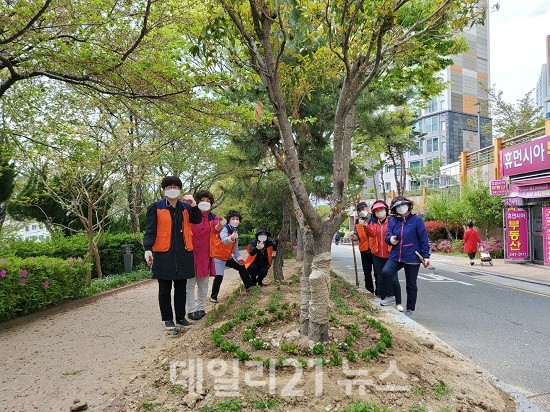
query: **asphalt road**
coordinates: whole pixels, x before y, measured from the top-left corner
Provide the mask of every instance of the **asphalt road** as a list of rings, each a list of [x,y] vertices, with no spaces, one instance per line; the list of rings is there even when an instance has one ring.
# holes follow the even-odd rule
[[[418,296],[414,320],[431,331],[438,337],[519,393],[533,400],[545,409],[549,407],[546,402],[550,397],[550,287],[519,281],[514,281],[483,273],[477,268],[469,268],[447,265],[437,265],[436,272],[421,267],[418,283]],[[332,248],[332,264],[334,268],[350,276],[353,284],[355,279],[351,246],[339,245]],[[399,275],[402,286],[403,305],[407,302],[403,271]],[[361,287],[363,287],[361,261],[357,255],[357,263]]]

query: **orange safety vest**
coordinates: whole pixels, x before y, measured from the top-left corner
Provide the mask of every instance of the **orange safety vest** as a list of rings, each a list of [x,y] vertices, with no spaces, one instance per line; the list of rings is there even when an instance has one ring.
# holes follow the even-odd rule
[[[359,238],[359,248],[360,252],[369,250],[369,239],[368,237],[365,229],[366,227],[357,223],[355,226],[358,238]]]
[[[393,246],[387,244],[385,241],[385,237],[387,232],[389,219],[387,218],[383,224],[378,223],[378,222],[370,224],[365,227],[366,232],[369,237],[369,242],[370,248],[372,253],[378,257],[385,258],[389,258],[389,252]]]
[[[210,257],[220,259],[225,261],[229,260],[233,252],[235,246],[235,242],[231,242],[227,244],[223,243],[220,237],[220,233],[214,233],[210,238]],[[238,245],[238,238],[237,241]]]
[[[270,268],[272,264],[272,262],[273,246],[270,246],[266,248],[267,252],[268,268]],[[248,255],[245,261],[245,265],[244,265],[246,269],[253,263],[256,258],[257,254],[256,255],[252,255],[248,254]],[[247,252],[249,253],[251,245],[249,243],[247,247]]]
[[[152,247],[152,252],[166,252],[170,249],[171,243],[171,237],[172,221],[169,208],[157,208],[156,212],[157,216],[157,226],[155,242]],[[182,230],[185,248],[188,252],[193,250],[191,225],[189,219],[189,214],[187,210],[182,210],[183,217]]]

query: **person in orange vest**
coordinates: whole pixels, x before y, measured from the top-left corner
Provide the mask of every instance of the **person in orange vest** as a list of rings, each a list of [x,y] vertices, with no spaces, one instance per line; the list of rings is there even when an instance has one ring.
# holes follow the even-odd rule
[[[272,259],[273,253],[277,248],[276,244],[269,239],[271,235],[267,229],[263,228],[259,228],[255,235],[255,239],[251,241],[247,247],[248,256],[245,261],[245,265],[253,281],[260,286],[264,286],[263,280],[267,275],[268,271],[272,264]]]
[[[391,248],[385,241],[389,219],[389,206],[382,200],[376,200],[371,207],[373,215],[369,221],[369,223],[365,228],[369,240],[369,244],[373,257],[373,262],[376,293],[382,300],[386,297],[386,293],[382,276],[382,271],[384,266],[388,259]]]
[[[187,279],[195,278],[191,223],[201,223],[201,213],[192,195],[183,195],[183,201],[179,199],[182,187],[182,182],[178,176],[165,176],[161,182],[161,187],[164,192],[164,198],[153,203],[147,209],[145,230],[143,244],[145,251],[144,255],[146,262],[151,268],[152,278],[157,279],[159,287],[158,299],[162,319],[168,332],[177,329],[188,328],[193,325],[185,319],[186,311],[186,287]],[[172,305],[172,285],[174,289],[174,309]]]
[[[367,202],[359,202],[356,207],[357,215],[354,232],[351,236],[353,240],[359,242],[359,248],[364,276],[366,290],[373,294],[378,295],[374,285],[372,276],[373,268],[373,256],[370,249],[369,239],[365,229],[371,216]]]
[[[240,254],[238,243],[238,232],[237,228],[242,220],[241,214],[236,211],[230,211],[225,218],[228,223],[224,226],[219,235],[215,236],[211,245],[211,255],[214,259],[215,269],[216,272],[211,290],[210,301],[214,303],[218,303],[218,294],[223,280],[224,270],[226,266],[234,269],[238,271],[246,290],[248,290],[255,285],[244,265],[245,263]]]

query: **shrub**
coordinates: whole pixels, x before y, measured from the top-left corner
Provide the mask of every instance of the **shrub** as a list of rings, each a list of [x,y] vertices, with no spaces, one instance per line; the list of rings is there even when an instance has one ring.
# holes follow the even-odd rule
[[[504,246],[502,240],[497,240],[493,238],[489,239],[484,241],[481,241],[480,245],[480,249],[490,253],[493,258],[504,258]]]
[[[15,257],[0,260],[0,321],[5,321],[13,318],[31,313],[50,306],[56,305],[64,301],[78,298],[84,295],[87,266],[82,259],[76,259],[72,258],[64,260],[56,258],[42,257],[36,257],[23,259]]]
[[[445,226],[442,221],[436,220],[429,221],[425,221],[425,224],[428,235],[429,240],[433,242],[439,239],[446,239],[448,236]]]
[[[441,240],[437,245],[437,251],[444,253],[452,253],[453,251],[452,244],[450,241],[446,240]]]

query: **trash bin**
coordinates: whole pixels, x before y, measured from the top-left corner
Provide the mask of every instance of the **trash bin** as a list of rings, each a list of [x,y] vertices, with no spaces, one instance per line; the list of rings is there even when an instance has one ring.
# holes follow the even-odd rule
[[[121,246],[123,250],[124,270],[125,274],[131,273],[133,270],[133,255],[132,251],[133,245],[131,244],[125,244]]]

